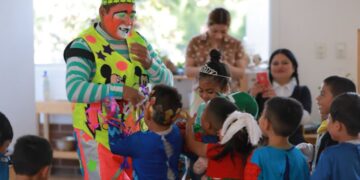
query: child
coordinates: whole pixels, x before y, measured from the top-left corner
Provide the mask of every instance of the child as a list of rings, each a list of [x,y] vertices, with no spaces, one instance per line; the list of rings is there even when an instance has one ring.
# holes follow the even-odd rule
[[[12,156],[12,160],[14,165],[14,169],[16,174],[16,179],[31,179],[44,180],[48,179],[51,164],[53,155],[52,153],[52,149],[49,143],[46,139],[37,136],[31,135],[27,135],[19,138],[16,142],[13,155]]]
[[[230,85],[231,77],[229,71],[228,66],[220,61],[221,57],[221,53],[217,50],[213,49],[210,52],[210,61],[203,66],[200,70],[199,77],[199,85],[197,89],[201,98],[204,102],[198,107],[197,113],[196,124],[200,124],[200,120],[202,112],[205,108],[207,102],[215,97],[219,96],[221,94],[228,94],[230,89]],[[254,98],[246,93],[243,92],[233,93],[231,97],[236,97],[238,101],[237,105],[239,106],[238,108],[243,111],[245,110],[249,113],[256,117],[258,112],[258,107],[256,102]]]
[[[114,138],[114,136],[109,136],[111,152],[115,154],[132,157],[134,174],[134,179],[179,179],[178,170],[178,162],[181,150],[182,150],[182,140],[179,129],[173,123],[177,118],[182,108],[181,97],[175,88],[163,85],[156,85],[150,93],[149,102],[147,102],[144,118],[145,122],[148,127],[148,131],[144,132],[137,132],[129,136],[120,138]]]
[[[245,169],[245,179],[261,179],[274,180],[285,179],[289,180],[302,179],[309,179],[309,171],[307,163],[301,151],[293,147],[289,142],[289,136],[297,129],[300,124],[303,113],[302,105],[297,101],[295,99],[282,97],[273,97],[266,102],[264,110],[259,120],[260,127],[264,135],[268,137],[268,146],[262,147],[255,150],[254,151],[249,159]]]
[[[356,92],[356,88],[354,83],[350,80],[346,78],[337,76],[331,76],[326,78],[323,82],[319,96],[316,98],[319,109],[321,115],[322,121],[317,131],[318,135],[315,147],[315,150],[311,144],[300,144],[296,147],[300,148],[307,157],[309,162],[312,162],[312,169],[314,169],[319,159],[320,155],[324,149],[332,145],[338,144],[337,142],[331,139],[330,135],[327,131],[327,123],[326,118],[327,120],[330,110],[330,106],[334,98],[338,95],[347,92]]]
[[[12,127],[8,119],[4,114],[0,112],[0,179],[9,179],[9,172],[10,158],[7,156],[6,155],[8,146],[9,146],[13,138],[13,132]]]
[[[256,102],[254,98],[248,94],[244,92],[236,92],[228,95],[230,88],[230,83],[231,79],[230,72],[227,65],[224,63],[220,62],[221,54],[218,50],[212,49],[209,54],[210,56],[210,61],[201,67],[199,74],[199,85],[197,89],[200,97],[204,102],[200,104],[198,108],[194,128],[196,134],[197,140],[207,143],[216,143],[219,141],[218,136],[213,136],[208,134],[204,134],[202,127],[201,129],[200,120],[203,112],[206,106],[206,103],[210,100],[218,96],[226,95],[229,100],[237,105],[239,110],[247,112],[251,114],[256,117],[258,113],[258,107]],[[192,179],[200,179],[199,175],[193,174],[193,169],[192,167],[197,157],[188,153],[188,157],[190,158],[190,169],[189,174]]]
[[[208,158],[206,176],[213,178],[220,178],[243,179],[243,171],[247,156],[258,142],[261,136],[261,131],[253,117],[251,114],[239,112],[237,106],[224,98],[220,97],[216,97],[211,100],[206,107],[201,118],[201,125],[206,134],[216,135],[220,134],[220,142],[205,144],[206,143],[196,141],[193,132],[193,125],[196,117],[191,118],[187,118],[186,131],[186,144],[190,150],[200,157],[204,157]]]
[[[339,142],[339,144],[326,148],[322,153],[319,161],[312,175],[312,179],[327,179],[331,180],[344,179],[350,180],[351,179],[360,179],[360,98],[358,94],[354,93],[346,93],[336,97],[333,101],[330,108],[330,114],[328,121],[327,129],[331,136],[331,138]]]

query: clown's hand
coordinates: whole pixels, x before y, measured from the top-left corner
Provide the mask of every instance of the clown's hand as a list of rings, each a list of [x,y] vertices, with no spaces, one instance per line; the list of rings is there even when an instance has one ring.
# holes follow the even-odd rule
[[[132,56],[133,59],[141,63],[144,69],[149,69],[152,64],[152,60],[151,59],[147,48],[142,45],[138,43],[135,43],[131,44],[131,47],[130,52],[135,56]]]
[[[123,86],[123,99],[124,99],[130,102],[135,106],[145,98],[140,92],[133,88],[127,86]]]

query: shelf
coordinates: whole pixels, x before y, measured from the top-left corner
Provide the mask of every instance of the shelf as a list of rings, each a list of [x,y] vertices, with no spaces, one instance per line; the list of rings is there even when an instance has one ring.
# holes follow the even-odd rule
[[[68,114],[68,115],[72,114],[72,103],[69,102],[64,100],[60,100],[62,101],[44,101],[36,102],[36,111],[37,113],[54,114]]]
[[[40,114],[44,114],[43,130],[44,136],[48,141],[49,139],[49,128],[50,124],[49,119],[49,115],[55,115],[53,114],[62,115],[71,115],[72,113],[72,103],[71,103],[67,101],[63,100],[61,101],[44,101],[36,102],[36,116],[38,127],[38,132],[40,132]]]
[[[49,140],[50,128],[49,130],[50,123],[49,119],[49,115],[71,115],[72,113],[72,103],[67,101],[39,101],[41,102],[36,102],[36,112],[38,124],[38,130],[40,130],[40,114],[44,115],[43,131],[44,137],[48,140]],[[77,152],[75,151],[64,151],[54,150],[53,153],[53,158],[58,159],[78,159]]]
[[[312,144],[315,144],[315,142],[316,144],[317,134],[304,134],[304,137],[306,141]]]
[[[75,151],[64,151],[54,150],[53,153],[53,158],[58,159],[78,159],[77,152]]]

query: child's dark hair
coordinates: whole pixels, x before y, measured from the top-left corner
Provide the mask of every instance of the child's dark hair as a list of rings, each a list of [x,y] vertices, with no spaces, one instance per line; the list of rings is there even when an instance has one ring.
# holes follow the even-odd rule
[[[230,154],[232,160],[236,152],[237,153],[242,154],[244,159],[244,163],[247,157],[254,148],[254,146],[250,143],[248,134],[246,128],[243,128],[243,129],[234,134],[232,138],[225,144],[221,146],[215,148],[223,148],[220,153],[211,158],[215,160],[219,160]],[[215,124],[215,128],[220,129],[221,129],[223,124],[229,115],[237,110],[238,110],[237,106],[228,100],[222,97],[215,97],[214,99],[210,100],[209,104],[207,106],[207,112],[211,113],[211,117],[215,117],[216,122],[212,122],[212,124]]]
[[[50,165],[52,161],[53,156],[51,146],[47,140],[38,136],[30,135],[25,136],[21,137],[17,140],[14,148],[14,152],[12,156],[12,160],[14,165],[14,169],[17,174],[22,175],[33,176],[39,172],[42,168]]]
[[[228,68],[225,64],[220,62],[221,54],[218,50],[214,49],[213,48],[210,52],[210,61],[203,66],[200,71],[199,76],[199,81],[203,79],[209,79],[216,82],[220,87],[222,89],[226,88],[230,82],[230,73]]]
[[[1,111],[0,113],[0,146],[1,146],[6,142],[4,141],[10,140],[10,142],[13,138],[13,130],[9,120],[8,119]]]
[[[230,26],[231,18],[229,11],[223,8],[215,8],[214,10],[210,12],[208,19],[208,26],[215,25],[213,24],[218,24],[225,25],[229,27]]]
[[[302,118],[303,112],[303,108],[301,104],[297,100],[292,98],[278,97],[274,97],[265,102],[265,107],[264,116],[271,122],[273,130],[274,130],[275,134],[285,137],[292,135],[299,126]]]
[[[182,107],[181,96],[175,88],[169,86],[163,85],[158,85],[154,86],[150,94],[150,98],[155,97],[156,101],[152,106],[153,106],[153,110],[152,117],[155,122],[160,125],[166,126],[170,126],[174,121],[177,114],[178,114]]]
[[[323,81],[326,86],[328,86],[333,97],[337,97],[336,96],[346,92],[356,92],[356,87],[354,83],[349,79],[343,77],[337,76],[331,76],[329,77],[328,77]]]
[[[348,92],[337,96],[333,101],[331,105],[330,110],[331,117],[333,121],[338,121],[344,124],[346,128],[348,134],[352,136],[358,136],[360,132],[360,96],[357,94],[352,92]]]
[[[275,56],[279,54],[282,54],[287,57],[290,61],[293,67],[294,71],[291,77],[294,77],[296,80],[297,85],[299,85],[298,68],[298,64],[294,54],[288,49],[282,48],[283,49],[278,49],[273,52],[270,57],[268,69],[269,69],[269,79],[272,84],[273,80],[273,77],[271,73],[271,64]]]

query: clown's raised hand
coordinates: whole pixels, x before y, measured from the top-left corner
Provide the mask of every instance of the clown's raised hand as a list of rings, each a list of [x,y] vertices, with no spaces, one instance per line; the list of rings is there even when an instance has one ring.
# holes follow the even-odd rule
[[[131,46],[130,52],[135,56],[132,56],[133,59],[141,63],[144,69],[149,69],[152,64],[152,61],[149,54],[148,49],[144,46],[138,43],[133,43]]]

